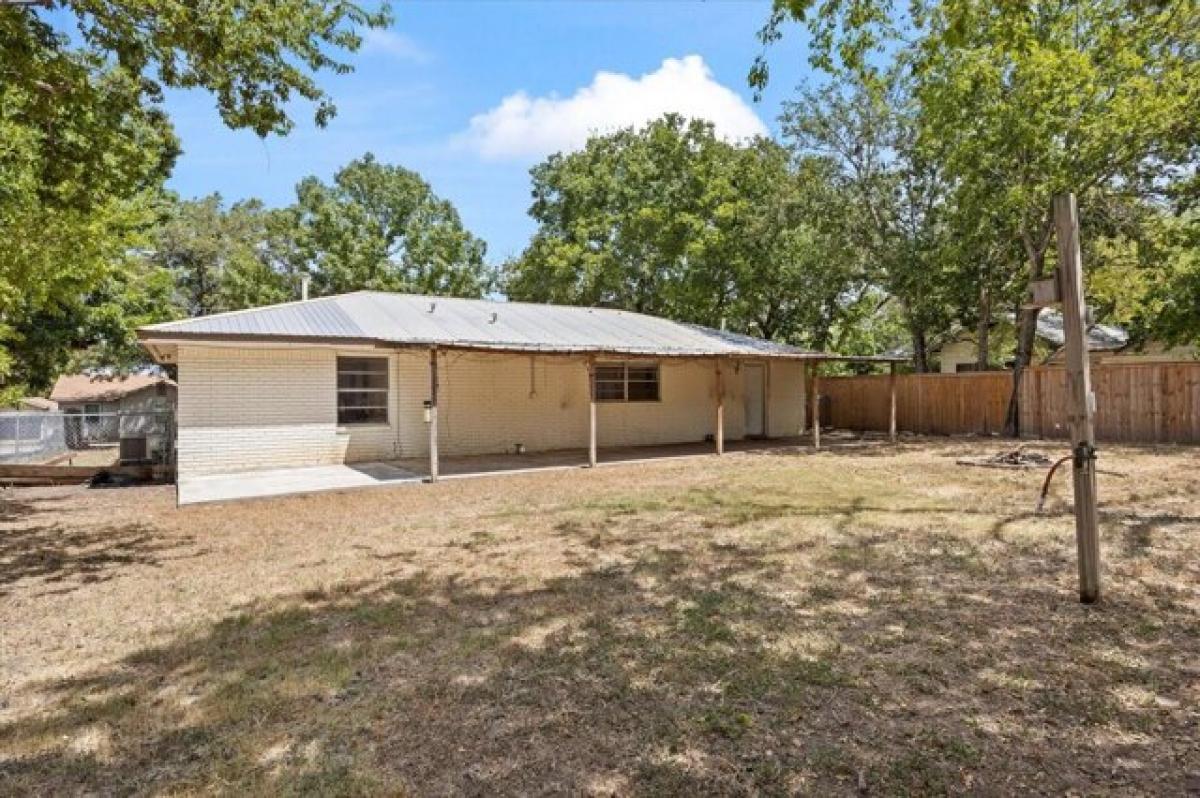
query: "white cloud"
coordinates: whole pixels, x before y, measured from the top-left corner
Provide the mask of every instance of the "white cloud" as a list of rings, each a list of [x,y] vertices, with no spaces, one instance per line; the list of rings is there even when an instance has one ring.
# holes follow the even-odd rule
[[[741,96],[717,82],[700,55],[690,55],[680,59],[666,58],[657,70],[636,78],[620,73],[598,72],[590,85],[580,88],[568,99],[556,96],[530,97],[524,90],[505,97],[497,107],[471,118],[468,129],[457,136],[457,142],[490,159],[515,158],[539,158],[555,152],[581,148],[590,135],[643,124],[668,112],[711,121],[718,135],[733,140],[768,134],[767,128]]]
[[[391,30],[381,29],[367,29],[363,35],[363,52],[383,54],[396,59],[418,63],[426,63],[433,59],[431,54],[411,37]]]

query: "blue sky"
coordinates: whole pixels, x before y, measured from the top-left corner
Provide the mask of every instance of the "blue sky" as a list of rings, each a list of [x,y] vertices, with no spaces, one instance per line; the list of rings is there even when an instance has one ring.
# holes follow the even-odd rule
[[[363,50],[352,57],[356,72],[346,76],[323,75],[320,82],[338,104],[339,114],[325,130],[312,125],[310,108],[298,108],[296,130],[287,137],[261,140],[249,132],[224,129],[207,94],[175,91],[166,102],[185,149],[169,185],[185,197],[220,192],[228,201],[258,196],[272,206],[290,203],[297,180],[311,174],[328,179],[338,167],[370,150],[385,161],[416,170],[457,206],[468,228],[488,242],[488,261],[498,262],[522,249],[534,227],[526,212],[529,202],[528,168],[550,150],[579,140],[582,129],[648,114],[660,104],[682,102],[697,115],[711,115],[729,137],[776,129],[780,106],[806,74],[801,35],[792,35],[771,52],[772,82],[761,103],[754,103],[744,77],[760,47],[754,35],[769,11],[769,3],[752,0],[717,2],[636,2],[628,0],[601,2],[478,2],[474,1],[396,3],[393,28],[371,36]],[[614,74],[596,82],[599,72]]]

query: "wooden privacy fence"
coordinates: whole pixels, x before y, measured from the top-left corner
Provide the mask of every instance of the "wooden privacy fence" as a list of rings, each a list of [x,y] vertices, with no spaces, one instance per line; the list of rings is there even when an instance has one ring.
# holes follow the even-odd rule
[[[1093,391],[1096,398],[1095,428],[1098,440],[1120,442],[1146,442],[1200,443],[1200,362],[1168,362],[1093,366],[1091,372]],[[1026,374],[1022,384],[1021,405],[1021,428],[1023,437],[1066,438],[1069,428],[1065,412],[1067,393],[1065,369],[1057,367],[1037,367]]]
[[[1005,372],[981,372],[958,374],[903,374],[896,377],[897,430],[923,434],[943,435],[1002,432],[1012,376]],[[830,418],[833,428],[887,432],[889,421],[889,375],[868,375],[864,376],[821,378],[819,391],[828,398]]]
[[[1096,432],[1101,441],[1200,443],[1200,362],[1098,365],[1092,367],[1092,381],[1097,403]],[[1011,386],[1010,372],[981,372],[977,373],[897,375],[897,426],[900,431],[937,435],[1002,433]],[[888,431],[889,391],[887,374],[862,376],[821,378],[821,392],[827,398],[832,427],[865,431]],[[1056,366],[1039,366],[1029,369],[1023,378],[1020,407],[1023,437],[1066,438],[1066,370]]]

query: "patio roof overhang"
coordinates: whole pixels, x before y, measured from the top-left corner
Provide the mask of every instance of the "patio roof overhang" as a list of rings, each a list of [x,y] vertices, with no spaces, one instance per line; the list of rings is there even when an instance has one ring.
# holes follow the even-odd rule
[[[560,345],[501,344],[458,340],[417,340],[395,341],[373,338],[256,334],[161,332],[144,329],[137,331],[139,342],[159,364],[176,363],[178,345],[207,345],[211,346],[252,345],[270,347],[312,346],[342,348],[365,348],[405,351],[425,351],[434,348],[446,351],[467,351],[484,353],[557,356],[694,359],[762,359],[813,362],[837,362],[890,364],[907,362],[908,358],[884,355],[849,355],[825,352],[775,349],[714,350],[682,349],[663,347],[564,346]]]

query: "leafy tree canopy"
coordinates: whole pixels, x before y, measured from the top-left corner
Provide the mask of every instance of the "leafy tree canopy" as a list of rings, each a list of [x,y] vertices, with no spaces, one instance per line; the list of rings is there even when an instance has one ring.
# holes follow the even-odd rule
[[[952,260],[976,253],[980,319],[988,309],[987,293],[1012,304],[1029,280],[1045,276],[1053,265],[1051,197],[1068,190],[1079,196],[1082,220],[1094,235],[1104,236],[1114,198],[1127,197],[1165,209],[1164,202],[1184,207],[1195,198],[1196,157],[1200,149],[1200,6],[1191,0],[1165,0],[1132,4],[1119,0],[1058,3],[969,0],[919,0],[900,9],[888,0],[778,0],[760,36],[766,45],[780,41],[793,22],[808,28],[811,61],[827,73],[833,98],[855,83],[878,93],[899,72],[909,87],[917,151],[935,159],[947,187],[944,218],[952,228]],[[1021,313],[1013,396],[1023,368],[1031,359],[1037,311]],[[1121,248],[1092,247],[1087,267],[1102,271]],[[1182,292],[1189,285],[1187,259],[1165,253]],[[770,79],[765,55],[750,73],[751,83],[760,89]],[[1190,325],[1164,322],[1153,334],[1173,335]],[[969,275],[964,263],[940,263],[954,274]],[[946,288],[957,282],[938,275],[930,284]],[[1150,318],[1149,304],[1133,315]],[[1200,318],[1200,307],[1183,312]],[[1178,235],[1157,240],[1187,240]]]
[[[295,281],[290,281],[286,263],[281,263],[273,247],[272,232],[283,221],[282,212],[266,210],[259,200],[240,202],[226,209],[220,196],[216,194],[196,200],[173,202],[164,218],[156,228],[146,259],[171,275],[174,287],[173,304],[185,315],[202,315],[282,301],[294,297]]]
[[[310,176],[297,185],[297,202],[286,211],[290,217],[285,227],[293,231],[290,256],[294,269],[311,273],[317,293],[327,294],[366,289],[462,296],[482,296],[491,289],[494,277],[484,261],[486,244],[466,230],[453,204],[437,196],[418,174],[401,166],[382,164],[369,153],[338,171],[330,185]]]
[[[325,124],[336,109],[314,78],[319,71],[346,72],[349,68],[340,55],[358,49],[361,29],[388,23],[389,8],[329,0],[194,2],[172,0],[57,0],[41,3],[0,3],[0,233],[5,240],[0,256],[0,378],[40,384],[50,377],[38,371],[30,340],[41,335],[47,362],[64,362],[64,345],[80,345],[89,323],[83,310],[118,283],[146,285],[118,271],[141,268],[126,256],[155,214],[149,211],[178,154],[178,143],[161,105],[164,88],[201,89],[213,93],[220,116],[229,127],[248,129],[261,136],[289,132],[296,100],[311,101],[318,124]]]
[[[532,169],[534,203],[529,212],[540,225],[525,253],[506,266],[505,290],[515,299],[624,308],[786,340],[824,342],[860,272],[860,263],[838,236],[840,196],[831,182],[831,165],[820,157],[794,162],[784,149],[766,139],[739,146],[717,138],[710,124],[669,115],[644,127],[591,138],[582,151],[554,155]]]

